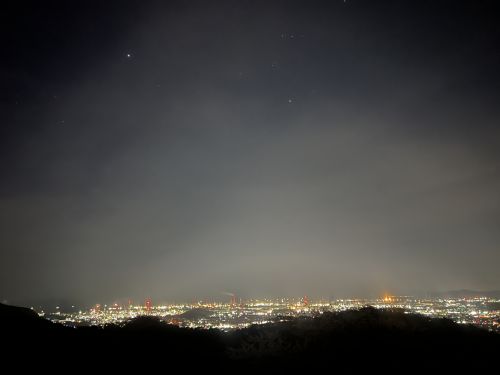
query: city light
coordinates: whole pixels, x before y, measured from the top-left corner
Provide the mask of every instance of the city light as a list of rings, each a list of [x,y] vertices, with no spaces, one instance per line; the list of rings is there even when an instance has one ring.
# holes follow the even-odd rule
[[[486,297],[462,298],[416,298],[408,296],[394,296],[387,294],[380,298],[374,299],[339,299],[331,301],[325,300],[311,300],[307,296],[297,299],[287,298],[238,301],[233,294],[229,302],[201,302],[178,304],[156,304],[148,297],[142,305],[134,305],[130,301],[126,304],[95,305],[88,309],[75,312],[63,312],[59,306],[52,312],[39,312],[40,315],[52,321],[73,327],[82,326],[104,326],[110,324],[122,325],[139,316],[152,316],[167,324],[171,324],[182,327],[211,329],[216,328],[226,331],[243,328],[256,324],[262,324],[281,321],[300,316],[314,316],[327,312],[335,312],[371,306],[378,309],[401,309],[408,313],[415,313],[435,318],[447,318],[461,324],[470,324],[482,327],[492,331],[500,331],[500,312],[498,308],[500,300]]]

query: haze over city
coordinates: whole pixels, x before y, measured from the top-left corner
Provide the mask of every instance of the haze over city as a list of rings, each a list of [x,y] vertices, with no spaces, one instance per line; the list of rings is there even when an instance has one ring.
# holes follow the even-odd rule
[[[0,101],[0,301],[27,306],[51,300],[90,305],[128,299],[162,301],[227,300],[230,293],[245,298],[303,297],[333,298],[423,294],[457,289],[500,290],[500,230],[500,108],[498,104],[500,81],[498,6],[494,1],[385,1],[342,0],[336,1],[255,1],[35,2],[21,11],[14,5],[1,14],[0,80],[3,86]]]

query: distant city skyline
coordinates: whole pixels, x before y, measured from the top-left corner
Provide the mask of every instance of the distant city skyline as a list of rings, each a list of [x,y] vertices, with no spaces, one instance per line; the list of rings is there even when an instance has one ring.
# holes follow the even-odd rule
[[[318,301],[353,300],[382,300],[387,297],[402,298],[450,298],[456,299],[465,298],[491,298],[500,300],[500,290],[482,291],[462,289],[458,290],[417,292],[405,293],[395,293],[390,291],[386,291],[369,295],[337,295],[323,296],[315,294],[298,295],[264,296],[243,296],[226,292],[211,296],[196,296],[192,298],[180,298],[176,299],[165,297],[154,297],[146,296],[134,298],[128,297],[117,298],[105,300],[95,300],[92,302],[83,302],[77,298],[67,299],[33,299],[29,301],[24,301],[25,305],[38,311],[44,310],[51,311],[58,309],[66,311],[75,311],[81,309],[88,309],[97,306],[107,307],[118,306],[122,307],[131,306],[146,306],[147,302],[150,301],[151,306],[169,304],[209,304],[213,303],[222,304],[238,304],[244,302],[262,300],[284,300],[299,301],[297,300]],[[1,303],[8,304],[15,303],[15,301],[2,300]]]
[[[52,321],[72,327],[87,326],[105,326],[111,324],[123,325],[138,317],[145,316],[155,317],[164,323],[182,327],[230,330],[245,328],[255,324],[262,324],[287,320],[297,316],[308,317],[316,316],[329,312],[335,312],[368,307],[378,309],[401,309],[407,313],[419,314],[435,318],[448,318],[460,324],[472,324],[493,331],[500,332],[499,317],[500,292],[496,297],[488,297],[480,296],[464,298],[421,298],[387,295],[378,298],[364,299],[311,300],[306,296],[299,298],[257,299],[234,301],[233,296],[229,302],[202,301],[189,303],[163,303],[153,304],[151,299],[147,299],[143,304],[135,304],[130,301],[126,304],[95,305],[90,308],[66,310],[60,307],[44,310],[33,308],[41,316]]]

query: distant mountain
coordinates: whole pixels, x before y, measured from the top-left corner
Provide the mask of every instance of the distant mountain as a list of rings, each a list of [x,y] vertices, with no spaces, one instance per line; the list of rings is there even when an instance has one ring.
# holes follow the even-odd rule
[[[500,290],[492,291],[478,291],[472,290],[463,289],[459,290],[455,290],[442,292],[429,293],[432,297],[445,298],[466,298],[483,297],[496,298],[500,298]]]
[[[467,369],[476,372],[498,366],[497,356],[500,345],[500,335],[471,326],[459,325],[447,319],[434,319],[397,310],[378,310],[370,307],[334,313],[325,313],[316,317],[293,318],[289,321],[258,325],[228,333],[217,330],[189,329],[166,324],[153,317],[138,317],[122,327],[117,326],[69,328],[43,320],[29,309],[0,305],[0,340],[3,344],[1,364],[13,363],[24,370],[61,372],[88,371],[98,372],[152,371],[156,369],[168,373],[175,369],[182,372],[201,371],[238,373],[243,372],[274,373],[323,370],[334,372],[353,372],[378,370],[403,372],[410,368],[447,372]]]
[[[209,309],[201,308],[193,308],[177,316],[180,318],[190,320],[196,320],[210,317],[213,313]]]

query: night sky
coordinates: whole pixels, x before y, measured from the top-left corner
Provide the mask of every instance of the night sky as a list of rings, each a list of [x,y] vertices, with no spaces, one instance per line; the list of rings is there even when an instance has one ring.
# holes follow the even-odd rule
[[[223,293],[235,293],[242,298],[288,296],[334,297],[426,292],[465,288],[483,290],[500,288],[500,6],[497,1],[375,1],[371,0],[291,1],[233,1],[65,1],[12,2],[0,8],[0,301],[23,304],[54,299],[92,304],[128,298],[161,300],[228,299]]]

